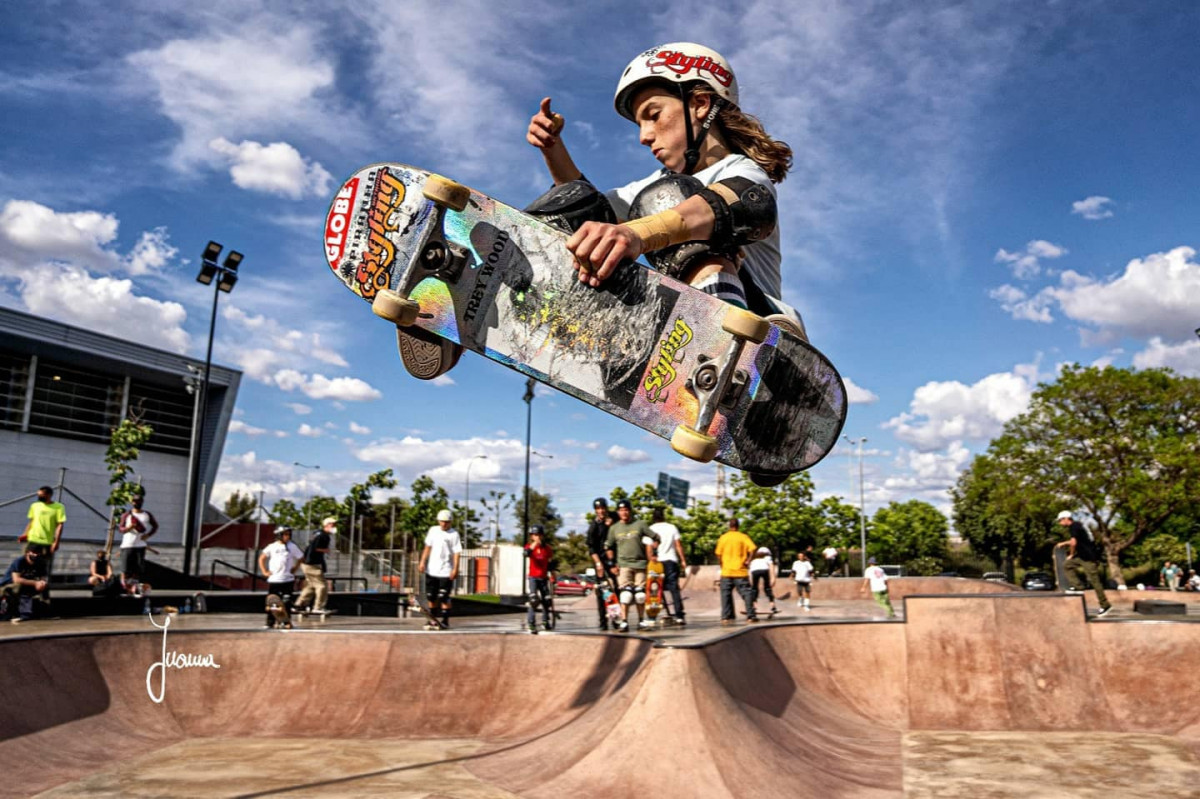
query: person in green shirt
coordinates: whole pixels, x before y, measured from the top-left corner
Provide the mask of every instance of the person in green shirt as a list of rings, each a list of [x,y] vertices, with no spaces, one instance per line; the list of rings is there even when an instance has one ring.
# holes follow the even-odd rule
[[[30,506],[27,516],[29,520],[24,532],[19,540],[44,546],[47,550],[44,559],[47,581],[49,581],[52,568],[53,555],[59,547],[64,525],[66,520],[65,509],[61,503],[53,501],[53,487],[43,486],[38,489],[37,495],[38,499]]]
[[[652,626],[645,618],[645,596],[646,568],[649,562],[656,561],[657,545],[661,539],[643,520],[634,519],[631,501],[623,499],[617,502],[618,521],[609,527],[606,543],[607,553],[610,559],[615,559],[618,571],[618,584],[622,619],[617,628],[623,632],[628,630],[628,606],[636,603],[638,612],[638,628],[642,629]]]

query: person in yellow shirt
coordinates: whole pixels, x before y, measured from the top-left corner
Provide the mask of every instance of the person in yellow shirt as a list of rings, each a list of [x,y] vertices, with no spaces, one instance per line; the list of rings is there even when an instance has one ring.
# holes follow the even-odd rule
[[[49,486],[43,486],[38,489],[37,495],[38,499],[30,506],[27,516],[29,521],[19,540],[40,545],[45,548],[46,555],[42,556],[48,582],[51,578],[53,555],[59,547],[66,518],[64,506],[60,503],[53,500],[54,489]]]
[[[722,625],[732,624],[736,620],[732,594],[735,589],[742,597],[750,624],[758,622],[751,596],[748,565],[756,550],[754,542],[744,533],[739,530],[739,522],[735,516],[729,519],[729,530],[718,538],[715,552],[721,563],[720,581],[721,613]]]

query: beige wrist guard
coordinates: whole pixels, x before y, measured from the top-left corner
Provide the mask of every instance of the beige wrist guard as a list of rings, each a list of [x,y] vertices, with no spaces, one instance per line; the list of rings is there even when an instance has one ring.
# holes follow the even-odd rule
[[[634,231],[643,242],[644,251],[654,251],[670,245],[679,244],[693,240],[692,233],[682,216],[672,208],[655,214],[626,222],[625,226]]]

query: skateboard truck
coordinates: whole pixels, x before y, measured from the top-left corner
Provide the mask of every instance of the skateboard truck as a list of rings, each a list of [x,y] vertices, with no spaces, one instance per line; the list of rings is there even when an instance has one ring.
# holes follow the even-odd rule
[[[449,283],[457,281],[466,265],[471,262],[470,250],[446,240],[444,232],[446,209],[461,211],[465,209],[471,193],[467,187],[437,175],[430,175],[423,188],[423,195],[435,204],[437,214],[431,233],[413,267],[406,276],[402,284],[395,289],[381,289],[371,304],[375,314],[401,327],[411,326],[420,315],[420,305],[409,296],[419,283],[429,277],[435,277]]]
[[[672,449],[686,457],[702,462],[710,462],[717,455],[718,441],[708,433],[718,410],[732,408],[740,398],[746,387],[748,376],[736,367],[747,342],[758,343],[764,341],[771,325],[761,317],[741,308],[730,308],[722,323],[722,329],[734,335],[720,359],[714,360],[705,355],[700,355],[685,384],[700,402],[695,424],[691,427],[684,425],[677,426],[671,438]]]

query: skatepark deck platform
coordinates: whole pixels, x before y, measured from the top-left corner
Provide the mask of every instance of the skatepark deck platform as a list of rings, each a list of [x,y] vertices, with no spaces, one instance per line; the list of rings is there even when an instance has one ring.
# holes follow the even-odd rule
[[[1116,796],[1149,790],[1158,796],[1195,796],[1200,780],[1199,623],[1185,620],[1087,620],[1082,597],[1057,594],[907,596],[900,621],[874,621],[871,602],[831,603],[826,617],[800,614],[769,624],[722,627],[710,612],[696,608],[687,628],[626,636],[585,632],[595,613],[590,597],[574,603],[558,633],[518,635],[511,620],[482,620],[449,632],[420,633],[412,620],[329,618],[287,632],[252,628],[249,618],[219,615],[176,617],[165,635],[143,619],[115,619],[105,632],[86,632],[86,620],[28,623],[2,632],[0,651],[6,679],[0,682],[0,794],[21,796],[332,796],[491,797],[632,796],[665,789],[674,797]],[[167,652],[209,659],[220,667],[153,668]]]

